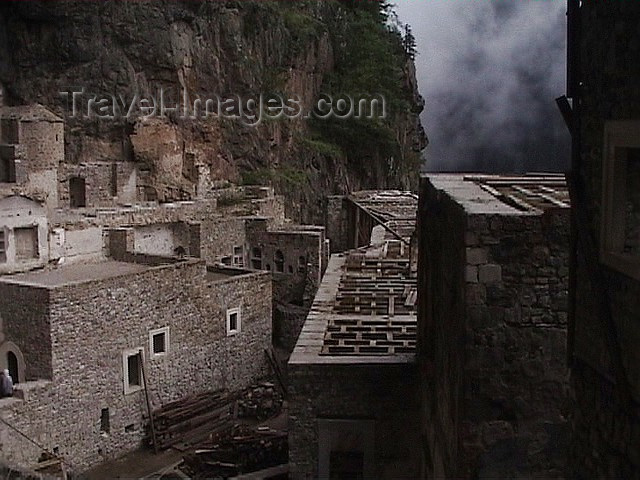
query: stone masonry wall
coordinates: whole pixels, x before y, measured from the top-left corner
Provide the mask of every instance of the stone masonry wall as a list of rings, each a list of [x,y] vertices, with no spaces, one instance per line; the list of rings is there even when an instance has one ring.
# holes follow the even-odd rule
[[[465,476],[485,478],[522,476],[553,478],[563,478],[566,461],[568,382],[566,363],[566,336],[568,281],[568,210],[547,211],[543,216],[469,216],[466,237],[466,299],[467,321],[464,336],[470,340],[465,349],[464,420],[462,424],[462,472]]]
[[[464,350],[460,344],[464,338],[465,318],[465,216],[461,206],[448,197],[440,197],[427,181],[423,180],[421,184],[417,229],[419,245],[418,276],[418,335],[417,342],[420,371],[421,408],[420,417],[423,446],[422,470],[423,478],[455,478],[458,474],[459,441],[464,375]]]
[[[15,147],[15,164],[16,184],[4,184],[3,187],[8,187],[13,191],[43,201],[46,205],[47,209],[52,210],[58,206],[57,166],[64,160],[64,125],[62,121],[54,122],[43,120],[41,121],[20,121],[20,130],[19,143]],[[3,188],[3,194],[9,193]]]
[[[117,168],[117,164],[110,162],[92,162],[94,163],[72,164],[61,164],[58,171],[59,199],[60,207],[65,208],[70,208],[70,203],[69,182],[72,177],[79,177],[85,180],[86,196],[86,207],[97,207],[112,206],[117,203],[117,175],[113,168]]]
[[[140,445],[145,436],[146,406],[143,390],[124,395],[123,378],[123,351],[143,347],[150,397],[154,408],[194,392],[223,388],[235,391],[245,387],[266,374],[268,368],[264,352],[271,342],[271,287],[267,273],[250,273],[211,282],[202,262],[190,261],[168,266],[151,268],[141,273],[52,289],[50,305],[52,382],[26,395],[26,399],[0,410],[1,416],[49,449],[55,449],[77,471],[122,454]],[[29,465],[35,461],[39,452],[19,437],[4,432],[1,454],[15,463]],[[169,346],[167,355],[151,358],[149,346],[149,330],[169,326]],[[241,308],[241,332],[232,336],[226,336],[226,308]],[[110,432],[100,432],[101,409],[109,409]],[[15,303],[24,306],[29,300],[30,290]],[[25,362],[29,365],[32,359],[25,353]],[[18,341],[7,334],[9,340]]]
[[[341,252],[349,248],[347,244],[347,237],[348,227],[346,223],[347,220],[346,209],[344,205],[346,201],[344,196],[328,196],[326,206],[326,217],[325,224],[327,231],[327,237],[330,241],[330,245],[331,253]]]
[[[46,379],[52,379],[52,344],[50,330],[50,292],[46,289],[14,284],[0,283],[0,317],[2,321],[2,327],[5,338],[15,343],[20,349],[25,358],[30,359],[26,364],[25,374],[27,380]]]
[[[246,247],[245,219],[236,217],[226,218],[214,218],[205,219],[201,224],[200,241],[201,248],[200,257],[210,264],[220,262],[223,257],[232,255],[235,247],[243,247],[246,251]],[[245,266],[250,266],[245,263]]]
[[[423,419],[428,448],[425,453],[424,466],[427,478],[449,477],[466,478],[562,477],[566,460],[568,385],[566,363],[566,337],[568,273],[568,210],[549,211],[543,215],[517,212],[499,215],[469,214],[450,195],[423,184],[420,217],[421,252],[419,292],[426,296],[420,303],[419,328],[420,341],[419,354],[425,381],[422,388],[425,397]]]
[[[376,471],[375,479],[414,479],[418,477],[419,456],[416,446],[419,440],[417,418],[418,406],[415,365],[402,364],[390,365],[289,365],[289,434],[291,479],[318,479],[318,419],[363,419],[374,420]]]
[[[595,255],[587,260],[602,269],[610,308],[619,344],[614,346],[621,356],[630,398],[623,395],[621,386],[615,381],[610,347],[606,344],[607,332],[611,330],[600,310],[599,301],[604,294],[594,286],[583,256],[578,255],[575,328],[572,375],[574,391],[571,416],[572,438],[568,477],[580,479],[601,477],[640,479],[640,351],[637,347],[640,341],[640,282],[624,274],[605,267]],[[577,46],[581,56],[581,68],[578,73],[582,86],[579,147],[580,171],[574,173],[584,181],[586,204],[581,211],[589,220],[587,229],[596,246],[600,237],[603,206],[602,199],[604,144],[604,125],[607,120],[640,120],[640,65],[636,60],[638,56],[640,5],[636,2],[583,2],[578,14],[582,24],[580,41]]]
[[[266,222],[254,222],[247,231],[248,259],[247,267],[253,267],[251,259],[254,248],[259,248],[262,255],[262,269],[270,269],[273,281],[274,323],[274,342],[289,352],[292,351],[303,325],[320,283],[323,269],[324,247],[324,229],[320,227],[287,226],[281,231],[270,231],[260,227],[266,226]],[[282,252],[284,258],[283,272],[276,271],[275,257],[277,251]]]

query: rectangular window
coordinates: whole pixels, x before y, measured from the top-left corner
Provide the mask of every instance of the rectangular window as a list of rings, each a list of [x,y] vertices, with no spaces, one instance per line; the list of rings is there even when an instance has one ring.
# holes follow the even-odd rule
[[[137,348],[123,352],[123,367],[124,393],[127,394],[137,391],[143,388],[142,356],[142,349]]]
[[[0,230],[0,263],[2,263],[6,262],[6,251],[5,234],[4,230]]]
[[[149,349],[151,353],[151,357],[154,358],[163,356],[167,354],[169,349],[169,327],[164,327],[162,328],[153,330],[149,332]]]
[[[244,248],[241,246],[236,246],[235,248],[234,246],[233,257],[233,265],[242,268],[244,267]]]
[[[257,247],[254,247],[251,251],[251,267],[254,269],[258,270],[262,269],[262,252],[261,248]]]
[[[605,124],[605,143],[603,165],[603,185],[601,239],[601,259],[607,266],[640,280],[640,121],[612,121]]]
[[[240,308],[234,308],[232,309],[228,309],[226,315],[226,331],[228,336],[236,334],[241,331],[241,312]]]
[[[100,424],[100,431],[106,433],[110,433],[110,420],[109,409],[104,407],[101,411]]]
[[[36,226],[29,227],[17,228],[14,230],[14,234],[16,254],[16,260],[27,260],[39,258],[38,245],[38,230]]]
[[[16,164],[15,159],[15,152],[14,147],[1,146],[0,149],[0,183],[16,183],[16,175],[15,168]]]

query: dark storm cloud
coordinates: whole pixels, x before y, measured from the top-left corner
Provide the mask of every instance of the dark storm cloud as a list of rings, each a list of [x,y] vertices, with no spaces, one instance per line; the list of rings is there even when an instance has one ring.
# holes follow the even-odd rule
[[[420,52],[416,60],[419,85],[427,105],[422,116],[430,141],[426,154],[428,170],[477,170],[501,172],[517,172],[539,170],[563,170],[568,163],[569,141],[568,134],[553,100],[564,92],[565,66],[565,2],[561,0],[398,0],[397,7],[400,19],[411,24]]]

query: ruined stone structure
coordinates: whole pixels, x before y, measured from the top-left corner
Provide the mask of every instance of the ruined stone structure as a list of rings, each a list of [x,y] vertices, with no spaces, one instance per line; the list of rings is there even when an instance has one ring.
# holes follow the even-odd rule
[[[418,322],[418,348],[421,382],[421,411],[424,478],[563,478],[566,453],[568,384],[566,361],[567,300],[569,264],[569,208],[566,184],[562,176],[494,177],[490,176],[430,175],[422,178],[418,224],[419,249],[418,282],[419,301]]]
[[[568,477],[578,479],[601,478],[640,479],[640,289],[640,258],[637,247],[639,239],[638,221],[640,209],[638,202],[640,162],[640,103],[638,53],[637,46],[640,41],[640,5],[634,2],[602,3],[569,1],[569,18],[568,96],[572,99],[569,123],[572,135],[572,183],[574,214],[574,286],[569,347],[573,393],[571,413],[572,438]]]
[[[10,465],[33,469],[43,450],[16,433],[16,428],[76,473],[139,447],[148,434],[145,393],[149,394],[152,409],[192,393],[215,389],[242,390],[269,372],[266,354],[274,339],[291,350],[327,265],[328,250],[323,227],[296,225],[285,219],[283,199],[270,188],[200,182],[193,200],[166,202],[150,201],[147,193],[155,178],[131,162],[64,164],[63,122],[42,107],[9,107],[1,110],[2,139],[13,153],[7,175],[0,183],[0,274],[11,274],[0,278],[0,367],[9,369],[16,384],[15,398],[0,400],[0,417],[12,427],[0,423],[0,457]],[[293,305],[294,314],[279,322],[274,336],[273,313]],[[180,197],[163,176],[161,199]],[[149,150],[146,159],[150,163],[164,162],[167,151]],[[180,170],[180,176],[194,173]],[[172,157],[176,162],[187,157]]]
[[[386,202],[385,215],[396,220],[405,214],[412,197],[415,222],[416,197],[402,192],[358,192],[352,196],[362,201],[359,215],[368,217],[369,231],[345,233],[352,238],[368,235],[371,240],[367,246],[332,255],[324,277],[289,362],[289,439],[291,476],[296,479],[361,478],[393,479],[417,477],[419,464],[418,396],[415,359],[416,337],[416,288],[410,265],[410,218],[402,221],[408,235],[397,232],[387,221],[382,228],[375,212],[368,211],[364,204]],[[352,223],[352,231],[363,227]]]
[[[0,197],[16,194],[22,194],[44,203],[49,210],[56,208],[58,204],[58,166],[64,159],[64,125],[63,120],[41,105],[10,107],[3,106],[0,102]]]

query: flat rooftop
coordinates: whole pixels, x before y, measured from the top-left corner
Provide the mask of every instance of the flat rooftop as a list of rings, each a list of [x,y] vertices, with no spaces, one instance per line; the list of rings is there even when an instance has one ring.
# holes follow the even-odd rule
[[[128,275],[143,272],[153,267],[147,265],[108,260],[107,261],[92,263],[82,263],[65,265],[49,270],[40,270],[19,274],[0,277],[0,282],[5,283],[27,285],[36,287],[51,288],[55,288],[94,281],[103,280],[120,276]]]
[[[409,248],[399,240],[385,240],[383,243],[354,250],[341,254],[332,255],[318,292],[289,361],[290,364],[375,364],[410,363],[415,361],[417,320],[416,315],[416,303],[417,297],[416,278],[410,274]]]
[[[507,215],[528,214],[538,215],[548,210],[571,208],[567,183],[563,174],[535,173],[522,175],[445,174],[424,174],[422,178],[427,178],[436,189],[444,191],[465,209],[469,214],[503,214]]]

